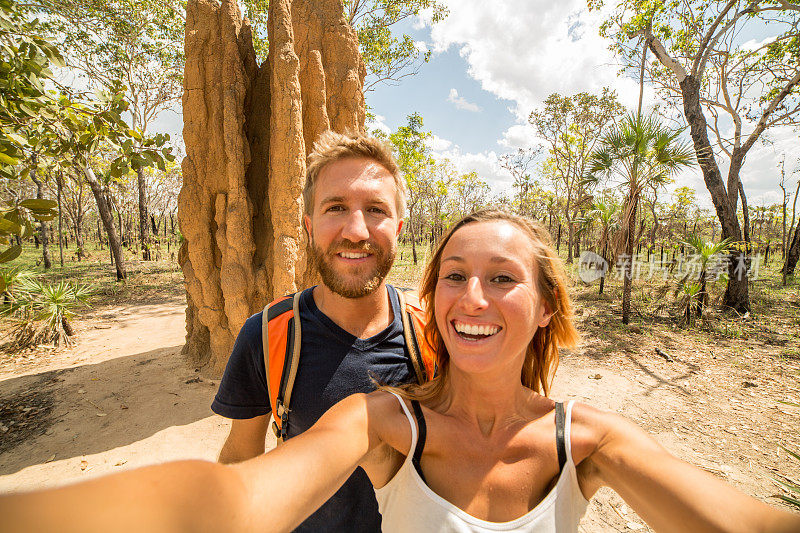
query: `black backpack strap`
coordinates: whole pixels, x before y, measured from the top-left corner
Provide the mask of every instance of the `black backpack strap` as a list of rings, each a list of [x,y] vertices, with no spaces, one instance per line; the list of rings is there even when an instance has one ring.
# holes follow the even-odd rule
[[[421,384],[426,381],[425,367],[423,363],[417,337],[417,333],[413,323],[413,319],[407,310],[405,297],[403,293],[411,289],[403,288],[396,288],[396,292],[400,306],[404,337],[418,383]]]
[[[419,402],[416,400],[411,400],[412,409],[413,409],[417,423],[418,435],[416,446],[414,450],[413,450],[412,463],[423,482],[426,482],[425,477],[422,471],[420,462],[426,439],[427,433],[426,423]]]
[[[565,412],[563,402],[556,402],[555,407],[556,442],[557,448],[559,467],[559,472],[562,471],[567,459],[565,436]]]

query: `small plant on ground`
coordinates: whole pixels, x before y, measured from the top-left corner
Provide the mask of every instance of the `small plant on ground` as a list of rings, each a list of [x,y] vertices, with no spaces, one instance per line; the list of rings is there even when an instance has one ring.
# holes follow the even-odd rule
[[[19,320],[12,333],[12,344],[18,349],[40,344],[51,343],[55,345],[70,344],[70,338],[75,334],[69,320],[76,315],[74,310],[80,306],[87,305],[91,290],[85,285],[77,285],[63,281],[53,284],[27,279],[19,283],[11,302],[6,308],[4,312]]]
[[[699,283],[693,282],[685,282],[680,284],[678,288],[675,292],[681,314],[681,324],[687,325],[691,326],[694,322],[694,317],[700,314],[697,311],[700,305],[700,296],[701,287]]]
[[[23,269],[20,267],[16,267],[8,270],[0,270],[0,293],[2,293],[2,305],[10,305],[13,299],[13,294],[18,285],[25,280],[29,279],[33,276],[33,272]]]

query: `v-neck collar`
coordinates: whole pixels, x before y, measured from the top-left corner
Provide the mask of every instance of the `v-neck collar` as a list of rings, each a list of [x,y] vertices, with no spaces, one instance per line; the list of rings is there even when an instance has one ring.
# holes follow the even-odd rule
[[[368,351],[385,340],[399,329],[402,329],[402,320],[398,297],[395,288],[387,284],[386,287],[388,293],[393,314],[393,321],[385,328],[374,336],[363,339],[353,335],[338,325],[328,316],[318,308],[314,300],[313,294],[314,286],[306,290],[302,299],[307,307],[310,314],[314,317],[326,328],[330,331],[333,337],[340,341],[361,351]]]

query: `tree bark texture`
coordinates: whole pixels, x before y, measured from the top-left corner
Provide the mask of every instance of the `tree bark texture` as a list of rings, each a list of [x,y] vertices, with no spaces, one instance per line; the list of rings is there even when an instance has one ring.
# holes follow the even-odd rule
[[[124,259],[109,205],[106,195],[91,168],[87,166],[83,170],[96,201],[98,207],[98,211],[108,238],[109,246],[116,270],[116,277],[117,281],[126,279],[126,272]]]
[[[137,176],[138,194],[139,231],[140,244],[142,253],[142,259],[147,261],[151,260],[149,244],[150,240],[148,228],[147,195],[147,186],[144,174],[144,169],[140,167],[136,171]]]
[[[730,239],[737,242],[744,240],[736,212],[738,189],[738,170],[736,174],[736,186],[730,195],[725,185],[713,153],[713,149],[708,138],[707,123],[702,110],[700,99],[700,87],[698,81],[689,74],[680,83],[684,106],[684,112],[688,123],[698,162],[707,188],[710,192],[717,216],[722,226],[722,239]],[[742,313],[750,310],[748,278],[735,272],[739,254],[732,252],[730,256],[728,284],[723,298],[723,305]],[[736,164],[732,158],[731,171],[741,167],[741,160]]]
[[[62,212],[62,203],[63,181],[63,176],[59,173],[56,179],[57,181],[57,195],[58,217],[58,238],[59,246],[60,266],[64,267],[64,262],[63,247],[64,245],[62,219],[63,221]]]
[[[790,235],[792,235],[791,242],[789,243],[785,262],[781,272],[786,276],[790,276],[793,275],[800,255],[800,222],[798,222],[797,226],[792,234],[790,227]]]
[[[245,320],[274,298],[303,289],[314,276],[306,270],[306,237],[302,228],[302,191],[305,181],[306,159],[317,136],[326,129],[363,131],[365,112],[362,92],[364,71],[355,34],[344,19],[341,0],[271,0],[268,19],[269,58],[258,66],[252,42],[252,29],[233,0],[190,0],[187,4],[183,109],[186,156],[182,163],[183,181],[178,203],[178,222],[185,239],[178,254],[187,293],[187,335],[183,353],[207,375],[216,377],[222,374],[235,339]]]
[[[42,247],[42,252],[43,266],[45,270],[50,269],[52,264],[49,248],[49,241],[46,224],[43,220],[38,223],[39,227],[39,237]],[[31,172],[31,178],[34,182],[37,188],[36,199],[44,199],[43,190],[43,183],[36,175],[35,170]]]

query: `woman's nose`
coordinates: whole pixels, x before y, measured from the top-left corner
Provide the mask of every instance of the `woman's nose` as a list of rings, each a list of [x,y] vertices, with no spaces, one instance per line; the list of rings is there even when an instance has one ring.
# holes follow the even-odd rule
[[[485,296],[484,289],[481,280],[475,276],[468,279],[462,300],[465,305],[471,308],[481,308],[486,307],[487,303]]]

